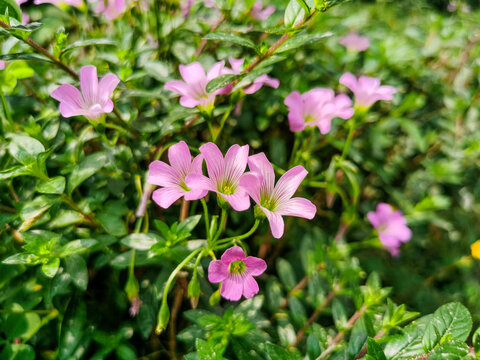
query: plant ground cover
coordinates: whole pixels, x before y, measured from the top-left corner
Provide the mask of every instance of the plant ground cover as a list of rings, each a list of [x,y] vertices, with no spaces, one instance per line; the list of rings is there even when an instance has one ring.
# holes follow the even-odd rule
[[[394,1],[292,0],[288,2],[210,1],[27,1],[0,0],[0,359],[434,359],[473,359],[480,354],[480,206],[479,35],[480,10],[476,1]]]

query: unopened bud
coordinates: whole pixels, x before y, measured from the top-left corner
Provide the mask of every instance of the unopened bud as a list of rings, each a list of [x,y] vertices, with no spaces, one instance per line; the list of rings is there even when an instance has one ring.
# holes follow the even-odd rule
[[[191,304],[194,309],[197,307],[200,294],[201,290],[200,288],[200,284],[198,280],[197,273],[198,272],[194,271],[192,278],[189,283],[188,288],[188,295],[190,298]]]
[[[220,289],[219,289],[213,293],[210,297],[209,302],[211,306],[213,306],[219,303],[221,297],[220,293]]]
[[[157,335],[159,335],[165,330],[168,325],[168,323],[170,316],[170,312],[166,299],[163,302],[159,311],[158,316],[157,326],[155,331]]]

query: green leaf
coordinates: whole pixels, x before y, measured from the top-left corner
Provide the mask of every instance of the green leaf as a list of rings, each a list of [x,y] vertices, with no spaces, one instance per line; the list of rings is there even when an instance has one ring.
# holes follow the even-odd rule
[[[305,0],[297,0],[298,4],[305,10],[305,14],[310,15],[310,7]]]
[[[472,344],[478,357],[479,354],[480,356],[480,326],[474,333],[472,339]]]
[[[367,351],[368,353],[373,359],[378,360],[387,360],[387,359],[380,345],[377,344],[375,340],[369,337],[367,343]]]
[[[31,173],[28,167],[19,165],[8,169],[0,171],[0,180],[4,180],[12,178],[19,176],[28,175],[32,174]]]
[[[61,57],[65,55],[67,53],[75,49],[89,46],[98,45],[109,45],[118,46],[117,42],[104,38],[98,38],[100,39],[95,39],[79,40],[72,43],[64,48],[61,54]]]
[[[453,360],[458,360],[465,359],[470,352],[469,348],[464,342],[458,341],[449,341],[442,344],[435,349],[428,357],[429,360],[446,360],[444,359]],[[471,359],[475,359],[472,355]]]
[[[71,358],[74,352],[81,341],[86,328],[85,324],[87,315],[85,303],[81,298],[73,296],[69,304],[61,325],[58,353],[58,358],[61,360],[66,360]]]
[[[177,228],[177,234],[187,233],[191,233],[197,225],[201,219],[203,215],[195,215],[189,217],[180,223]]]
[[[33,254],[25,253],[18,253],[13,255],[12,255],[2,261],[3,264],[15,265],[18,264],[30,264],[34,265],[40,263],[41,259],[37,256]]]
[[[218,349],[221,344],[217,342],[218,343],[213,343],[200,339],[196,338],[196,349],[200,360],[220,360],[225,358],[222,356],[223,352],[221,349],[222,348]]]
[[[62,194],[65,188],[65,178],[62,176],[58,176],[45,181],[40,181],[37,183],[36,190],[41,193],[52,194]]]
[[[98,152],[87,156],[76,166],[70,175],[67,187],[68,189],[68,193],[71,194],[75,188],[79,186],[83,182],[87,179],[92,176],[108,163],[108,158],[106,153],[102,152]]]
[[[206,91],[210,93],[222,88],[230,84],[235,80],[243,76],[235,74],[225,74],[227,75],[222,75],[209,81],[206,87]]]
[[[29,165],[35,162],[38,155],[46,150],[45,149],[41,142],[31,137],[24,135],[10,134],[7,136],[11,138],[8,148],[10,153],[16,160],[24,165]]]
[[[57,198],[50,196],[44,195],[40,195],[33,200],[25,203],[20,212],[20,218],[24,221],[20,227],[18,231],[25,231],[29,229],[57,200]]]
[[[299,3],[299,1],[295,0],[290,0],[286,8],[284,16],[284,26],[288,28],[291,28],[296,26],[300,24],[303,20],[305,16],[305,10]]]
[[[335,298],[332,302],[332,316],[336,327],[340,330],[344,328],[347,322],[347,315],[345,309],[343,305],[339,300]]]
[[[276,50],[276,54],[292,50],[301,47],[315,43],[325,38],[334,35],[330,32],[325,33],[295,35],[284,43]],[[290,0],[295,1],[297,0]]]
[[[69,242],[56,251],[57,256],[61,258],[67,257],[72,255],[81,253],[86,251],[90,248],[98,244],[98,241],[94,239],[80,239],[74,240]]]
[[[0,354],[0,359],[11,360],[35,360],[35,352],[31,345],[25,344],[6,344],[1,353]]]
[[[368,313],[364,313],[362,317],[354,324],[350,337],[348,347],[348,353],[350,358],[354,358],[361,350],[365,344],[369,336],[373,336],[374,332],[372,322]]]
[[[7,339],[12,340],[16,338],[28,339],[36,333],[41,326],[41,320],[38,314],[31,312],[20,312],[18,313],[13,313],[8,315],[5,321],[2,325],[2,329],[3,328],[7,337]]]
[[[74,284],[82,291],[86,291],[88,283],[88,272],[87,265],[83,257],[77,254],[73,254],[65,259],[66,271],[70,276]]]
[[[265,348],[267,354],[270,360],[296,360],[297,358],[295,355],[289,352],[283,348],[279,346],[272,343],[266,343]]]
[[[294,288],[297,282],[295,276],[292,265],[287,261],[284,259],[279,258],[281,259],[278,259],[276,265],[278,274],[282,282],[289,290]]]
[[[130,248],[138,250],[148,250],[155,244],[159,241],[159,236],[153,233],[135,233],[129,235],[125,237],[121,240],[121,244]]]
[[[53,258],[51,258],[46,264],[42,265],[42,270],[44,274],[48,277],[53,278],[56,274],[58,270],[60,263],[60,259],[57,257]]]
[[[10,54],[0,55],[0,60],[9,61],[19,60],[36,61],[50,62],[52,63],[54,62],[45,56],[33,53],[12,53],[14,54]]]
[[[96,219],[103,228],[107,233],[116,237],[124,236],[127,234],[127,230],[126,225],[124,221],[121,217],[106,211],[97,214]]]
[[[8,16],[14,18],[20,22],[22,21],[22,12],[19,6],[16,2],[15,0],[0,0],[0,15],[5,15],[8,9]]]
[[[472,328],[472,318],[467,308],[459,303],[449,303],[442,306],[436,310],[425,330],[423,338],[423,346],[425,351],[429,351],[439,344],[441,344],[446,337],[450,335],[452,340],[465,341],[468,337]]]
[[[217,40],[229,42],[258,51],[257,46],[250,39],[242,38],[242,37],[231,34],[220,32],[213,32],[215,33],[210,33],[205,36],[204,39],[213,40]]]

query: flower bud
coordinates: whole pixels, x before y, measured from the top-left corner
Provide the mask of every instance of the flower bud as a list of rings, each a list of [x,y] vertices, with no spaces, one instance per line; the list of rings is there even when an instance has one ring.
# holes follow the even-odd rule
[[[220,289],[219,289],[213,293],[210,297],[209,302],[211,306],[218,304],[221,298]]]
[[[155,334],[159,335],[165,330],[168,325],[168,323],[170,316],[170,312],[166,299],[163,302],[159,311],[158,316],[157,326],[155,330]]]
[[[199,298],[201,292],[200,285],[197,275],[197,271],[194,271],[192,278],[189,283],[188,288],[188,295],[190,298],[191,304],[194,309],[197,307]]]
[[[130,273],[125,287],[125,291],[130,301],[132,301],[132,299],[138,298],[139,286],[138,282],[134,275]]]

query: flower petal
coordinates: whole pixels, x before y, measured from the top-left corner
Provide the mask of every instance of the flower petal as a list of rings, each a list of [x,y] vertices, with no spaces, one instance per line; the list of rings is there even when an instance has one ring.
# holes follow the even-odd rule
[[[175,81],[171,81],[167,82],[164,86],[164,89],[186,96],[190,96],[190,89],[189,85],[182,81],[178,80],[173,80]]]
[[[222,281],[226,279],[227,278],[229,274],[228,269],[228,265],[227,265],[223,262],[220,260],[214,260],[216,261],[211,261],[208,268],[208,278],[209,282],[213,283],[217,283]]]
[[[279,206],[276,210],[280,215],[288,216],[292,216],[304,218],[309,219],[313,219],[316,213],[316,207],[311,201],[304,198],[296,197],[288,200]]]
[[[203,87],[203,89],[198,89],[205,91],[205,87],[207,83],[205,72],[202,66],[199,62],[194,62],[187,65],[180,65],[179,68],[180,73],[185,82],[191,87],[194,86],[199,88]]]
[[[258,173],[246,173],[240,178],[239,185],[244,188],[247,193],[255,202],[255,203],[260,204],[260,192],[262,181],[262,176]]]
[[[98,103],[98,82],[97,71],[96,67],[89,65],[82,67],[80,71],[80,85],[83,97],[83,98],[88,106]]]
[[[235,193],[227,195],[228,194],[224,194],[217,192],[223,198],[228,202],[235,211],[243,211],[247,210],[250,206],[250,199],[245,189],[241,187],[239,187]]]
[[[223,281],[220,292],[221,296],[229,300],[233,301],[237,301],[241,298],[243,291],[243,280],[241,276],[234,276],[230,275]]]
[[[284,232],[284,223],[283,219],[280,214],[273,212],[270,211],[263,208],[262,210],[266,215],[269,222],[270,227],[273,237],[278,239],[282,237]]]
[[[73,86],[69,84],[63,84],[57,88],[51,93],[51,97],[61,102],[68,104],[72,109],[77,108],[83,108],[83,101],[82,96],[79,90]]]
[[[299,165],[289,170],[281,177],[277,183],[273,192],[273,197],[279,205],[292,197],[305,177],[308,173],[303,166]]]
[[[250,275],[257,276],[261,275],[265,270],[266,270],[267,266],[266,262],[262,259],[257,257],[249,256],[244,260],[244,262]]]
[[[352,74],[348,72],[344,74],[343,74],[339,80],[339,83],[344,85],[348,87],[351,91],[355,93],[357,88],[357,78]]]
[[[229,62],[231,66],[234,73],[235,74],[239,74],[241,73],[244,61],[244,59],[235,59],[231,57],[229,57]]]
[[[249,167],[252,172],[256,172],[260,174],[262,178],[261,189],[261,195],[271,195],[273,192],[275,181],[275,173],[272,165],[263,152],[258,154],[253,155],[248,158],[248,163]]]
[[[178,185],[179,180],[178,175],[171,166],[161,161],[156,160],[152,162],[149,166],[149,172],[147,182],[154,185],[163,186],[173,186]]]
[[[206,196],[208,192],[207,190],[202,190],[196,189],[194,190],[186,191],[184,195],[185,199],[185,200],[189,201],[198,200]]]
[[[98,96],[100,104],[104,104],[108,102],[110,99],[117,85],[119,84],[120,80],[116,75],[112,74],[106,74],[101,80],[99,84],[98,92]]]
[[[232,183],[237,184],[241,176],[245,171],[247,165],[248,159],[249,145],[240,146],[236,144],[229,148],[225,156],[225,171],[224,178],[228,183]]]
[[[217,185],[217,182],[222,180],[225,173],[225,161],[222,154],[217,145],[213,143],[209,142],[209,143],[202,145],[199,149],[201,153],[204,157],[206,162],[208,175],[213,182]]]
[[[172,146],[168,149],[168,155],[169,161],[171,166],[181,174],[186,175],[190,172],[191,162],[192,160],[190,151],[185,141],[181,141],[176,144]]]
[[[221,261],[228,265],[232,262],[235,261],[240,260],[244,260],[246,257],[244,252],[242,248],[238,246],[233,246],[225,251],[221,257]]]
[[[177,187],[166,187],[155,190],[152,195],[152,199],[162,208],[166,209],[172,205],[173,203],[184,195],[184,191]]]
[[[251,276],[246,276],[243,281],[243,296],[248,299],[249,298],[253,297],[255,295],[259,292],[259,287],[257,281]]]
[[[203,190],[216,192],[216,188],[215,187],[211,180],[205,176],[201,174],[199,174],[191,173],[185,177],[185,183],[188,188],[194,190]]]

